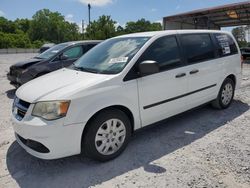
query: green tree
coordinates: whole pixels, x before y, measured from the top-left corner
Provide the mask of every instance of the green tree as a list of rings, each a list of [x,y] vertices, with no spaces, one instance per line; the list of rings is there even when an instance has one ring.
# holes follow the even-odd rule
[[[23,34],[6,33],[0,32],[0,48],[29,48],[31,47],[31,43],[29,38],[27,34],[21,33]]]
[[[126,32],[125,29],[121,26],[119,25],[116,29],[116,36],[122,35],[127,33]]]
[[[91,24],[87,27],[86,31],[86,35],[88,39],[106,39],[115,36],[116,34],[115,26],[116,22],[113,20],[112,20],[110,16],[101,15],[98,20],[91,22]]]
[[[140,32],[151,31],[155,31],[162,30],[162,27],[160,23],[151,23],[150,21],[146,20],[143,18],[135,22],[127,22],[125,28],[125,32],[128,33]]]
[[[237,27],[233,29],[232,32],[232,33],[237,41],[238,42],[245,42],[246,40],[245,30],[244,27]]]
[[[64,16],[57,12],[52,12],[46,8],[35,13],[36,14],[32,17],[33,19],[30,26],[29,34],[32,41],[38,40],[45,41],[50,41],[56,43],[64,42],[66,41],[79,39],[80,35],[78,30],[79,30],[77,25],[73,23],[66,22]]]
[[[16,27],[15,23],[11,21],[6,19],[7,18],[1,17],[0,18],[0,32],[9,33],[15,33],[17,28]]]
[[[17,19],[13,22],[16,24],[17,29],[25,33],[27,33],[30,28],[31,22],[31,20],[27,19]]]
[[[72,23],[66,22],[64,23],[65,27],[64,25],[65,29],[64,34],[63,33],[64,39],[62,40],[67,41],[80,40],[81,38],[81,34],[80,34],[78,25],[76,23]]]

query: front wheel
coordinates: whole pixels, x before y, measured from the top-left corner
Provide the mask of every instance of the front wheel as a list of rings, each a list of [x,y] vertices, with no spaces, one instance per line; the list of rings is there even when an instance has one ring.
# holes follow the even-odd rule
[[[225,109],[229,107],[233,99],[234,95],[235,87],[235,83],[230,78],[226,78],[223,83],[220,89],[219,94],[218,93],[217,99],[212,102],[212,106],[219,109]]]
[[[125,148],[128,143],[129,139],[131,135],[131,124],[129,119],[124,112],[117,109],[106,110],[101,112],[95,116],[93,120],[87,125],[86,130],[86,134],[82,135],[84,136],[83,141],[82,147],[83,152],[89,157],[96,160],[103,161],[107,161],[112,159],[118,156]]]

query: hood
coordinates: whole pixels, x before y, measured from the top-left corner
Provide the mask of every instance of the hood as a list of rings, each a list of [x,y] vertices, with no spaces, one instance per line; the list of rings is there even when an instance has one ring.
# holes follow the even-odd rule
[[[13,67],[26,69],[28,67],[39,62],[44,61],[44,59],[39,59],[31,58],[33,59],[29,59],[25,61],[19,62],[11,66]]]
[[[25,101],[32,103],[39,101],[54,100],[67,100],[69,96],[80,90],[86,89],[92,87],[90,86],[95,86],[104,81],[111,79],[115,75],[96,74],[79,71],[64,68],[59,70],[45,75],[37,78],[21,86],[16,92],[17,97]]]

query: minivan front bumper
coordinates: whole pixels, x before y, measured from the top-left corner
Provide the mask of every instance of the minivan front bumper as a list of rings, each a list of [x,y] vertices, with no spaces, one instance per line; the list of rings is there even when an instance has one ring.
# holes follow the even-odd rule
[[[16,119],[14,115],[12,117],[13,127],[15,132],[15,136],[17,141],[26,151],[32,155],[42,159],[55,159],[75,155],[81,153],[81,140],[83,128],[84,123],[78,123],[70,125],[63,125],[61,120],[57,120],[55,124],[48,124],[43,120],[39,118],[35,117],[28,121],[24,119],[20,121]]]

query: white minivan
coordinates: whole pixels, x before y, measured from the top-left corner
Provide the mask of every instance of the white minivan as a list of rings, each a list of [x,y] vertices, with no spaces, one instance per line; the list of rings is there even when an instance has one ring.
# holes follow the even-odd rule
[[[170,31],[147,32],[125,35],[109,39],[93,48],[70,67],[64,68],[31,81],[22,86],[17,90],[12,112],[13,125],[17,141],[26,151],[35,156],[44,159],[54,159],[82,153],[91,158],[102,161],[110,160],[119,155],[125,148],[133,132],[138,129],[201,105],[210,102],[216,107],[222,109],[228,108],[233,99],[235,89],[240,86],[241,76],[241,56],[236,41],[230,33],[226,32],[206,30],[174,30]]]

